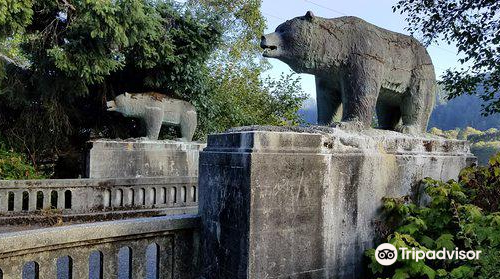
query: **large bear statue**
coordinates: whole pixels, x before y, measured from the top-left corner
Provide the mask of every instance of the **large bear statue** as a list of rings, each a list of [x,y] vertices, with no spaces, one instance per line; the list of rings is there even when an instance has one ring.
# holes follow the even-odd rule
[[[197,124],[197,115],[195,107],[186,101],[171,98],[161,94],[152,92],[146,93],[125,93],[118,96],[112,101],[107,102],[107,111],[115,111],[120,113],[127,117],[132,117],[139,118],[145,125],[148,138],[154,140],[158,139],[161,127],[164,124],[180,126],[180,129],[183,141],[191,141],[193,137]]]
[[[434,103],[436,84],[434,69],[431,59],[426,50],[415,38],[383,29],[355,17],[344,17],[329,19],[314,16],[310,11],[305,16],[297,17],[280,24],[273,33],[262,36],[261,43],[265,57],[276,58],[287,64],[296,72],[315,75],[317,97],[318,125],[330,125],[341,116],[341,122],[335,124],[343,128],[363,129],[371,126],[375,109],[377,114],[379,128],[399,131],[404,133],[417,134],[425,132]]]

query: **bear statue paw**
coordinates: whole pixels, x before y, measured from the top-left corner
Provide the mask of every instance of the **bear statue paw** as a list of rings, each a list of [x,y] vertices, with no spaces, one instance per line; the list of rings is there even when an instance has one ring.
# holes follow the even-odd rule
[[[334,128],[338,128],[342,130],[351,131],[360,131],[366,128],[364,124],[362,122],[358,121],[344,121],[342,122],[336,122],[331,124],[330,126]]]
[[[400,124],[395,127],[395,131],[406,134],[414,135],[418,135],[421,134],[420,131],[419,127],[415,125],[404,125]]]

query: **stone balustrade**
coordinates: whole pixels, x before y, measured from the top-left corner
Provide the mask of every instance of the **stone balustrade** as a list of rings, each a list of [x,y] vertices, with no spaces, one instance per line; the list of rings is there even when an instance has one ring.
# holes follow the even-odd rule
[[[175,215],[76,225],[0,234],[0,279],[20,278],[24,279],[45,278],[88,278],[92,279],[109,278],[129,279],[134,278],[174,278],[178,279],[189,278],[195,278],[199,269],[199,234],[199,217],[187,214],[185,215]]]
[[[47,180],[28,180],[0,181],[0,215],[9,215],[30,214],[38,211],[50,209],[57,209],[64,213],[85,213],[89,212],[134,209],[146,209],[180,207],[197,207],[197,177],[143,177],[142,178],[112,179],[69,179]]]

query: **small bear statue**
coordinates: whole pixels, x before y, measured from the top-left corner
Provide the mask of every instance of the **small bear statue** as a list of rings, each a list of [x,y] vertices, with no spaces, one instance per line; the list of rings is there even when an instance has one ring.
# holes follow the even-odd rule
[[[171,98],[161,94],[152,92],[146,93],[125,93],[118,96],[113,100],[107,102],[107,110],[118,112],[127,117],[133,117],[141,119],[145,123],[148,138],[154,140],[158,139],[162,124],[179,125],[183,141],[191,141],[193,137],[197,124],[197,115],[195,107],[188,102],[182,100]]]

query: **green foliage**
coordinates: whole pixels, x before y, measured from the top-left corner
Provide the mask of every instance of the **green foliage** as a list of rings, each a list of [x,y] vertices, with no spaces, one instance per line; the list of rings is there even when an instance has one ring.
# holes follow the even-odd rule
[[[481,97],[483,101],[487,102],[483,111],[486,115],[500,111],[500,99],[496,93],[500,90],[500,54],[498,50],[500,46],[500,32],[498,32],[500,5],[498,1],[459,0],[439,1],[425,1],[401,0],[392,8],[406,14],[407,14],[408,29],[412,34],[417,33],[421,34],[426,43],[430,43],[442,37],[446,42],[456,44],[459,51],[464,57],[459,60],[464,66],[459,70],[448,70],[445,74],[441,83],[449,93],[449,99],[465,93],[473,95],[478,87],[483,87],[484,91]]]
[[[500,141],[491,141],[487,142],[481,141],[477,141],[479,142],[474,142],[471,146],[471,152],[478,158],[478,162],[480,165],[484,165],[488,163],[489,159],[494,155],[500,152]]]
[[[139,137],[140,125],[136,119],[125,118],[119,114],[106,112],[106,101],[125,92],[141,92],[154,91],[192,102],[198,109],[199,125],[196,135],[197,139],[204,139],[208,133],[222,131],[234,126],[257,124],[283,125],[300,123],[297,111],[303,99],[303,94],[295,77],[285,76],[278,80],[262,79],[261,75],[267,68],[267,63],[260,56],[259,39],[265,27],[265,21],[260,12],[260,0],[239,0],[233,1],[217,0],[187,1],[182,4],[176,1],[142,1],[138,0],[106,1],[97,0],[75,1],[40,0],[36,1],[9,1],[0,4],[0,129],[7,143],[16,150],[25,152],[38,165],[47,164],[57,169],[59,165],[68,166],[67,162],[80,157],[86,141],[98,137],[119,138]],[[75,169],[73,173],[63,177],[76,177],[82,170]],[[171,130],[161,131],[165,137],[173,137]]]
[[[260,78],[259,71],[254,71],[247,69],[240,69],[233,71],[221,70],[212,76],[209,80],[213,89],[206,98],[198,100],[194,103],[205,117],[199,119],[206,122],[196,131],[200,138],[210,133],[223,131],[231,127],[254,125],[295,125],[303,123],[297,112],[307,95],[300,88],[299,79],[294,79],[292,75],[283,76],[278,80],[267,79],[263,80]]]
[[[400,254],[397,262],[391,266],[385,267],[378,264],[374,257],[374,249],[368,250],[366,254],[370,260],[370,268],[374,276],[385,278],[499,278],[500,263],[498,259],[500,252],[500,214],[499,210],[500,190],[500,154],[491,158],[488,166],[482,167],[473,166],[462,170],[457,181],[452,180],[444,182],[427,178],[423,182],[425,186],[425,191],[430,198],[430,202],[424,206],[420,206],[405,198],[385,198],[383,210],[391,230],[381,237],[397,247],[416,248],[426,251],[444,249],[453,250],[456,246],[460,250],[478,250],[482,251],[478,260],[433,260],[427,259],[423,261],[402,260]]]
[[[495,129],[489,129],[489,130],[476,134],[470,135],[467,139],[472,142],[479,142],[483,141],[488,142],[496,141],[500,141],[500,132],[499,132]]]
[[[28,161],[24,154],[14,152],[12,149],[8,149],[4,144],[0,142],[0,180],[30,179],[41,179],[46,177],[37,171],[35,169]]]
[[[441,129],[434,127],[433,127],[427,131],[431,134],[438,136],[440,136],[444,137],[443,129],[442,131]]]
[[[206,15],[170,1],[140,1],[136,0],[116,1],[61,1],[46,0],[33,2],[29,16],[21,19],[11,14],[16,10],[8,9],[2,16],[19,19],[16,23],[8,23],[15,27],[1,26],[10,29],[5,34],[6,38],[0,41],[0,62],[0,130],[4,135],[6,142],[16,150],[25,152],[39,164],[52,164],[65,156],[78,158],[85,142],[92,137],[124,137],[137,136],[137,121],[105,112],[105,101],[125,91],[134,92],[156,91],[189,100],[206,91],[206,61],[220,40],[221,30],[216,15]],[[74,177],[81,171],[75,170]]]
[[[429,133],[431,133],[431,134],[443,137],[450,139],[457,139],[461,131],[458,129],[444,131],[435,127],[434,127],[429,130]]]
[[[468,138],[474,135],[480,135],[484,134],[482,131],[475,129],[471,127],[467,127],[464,129],[459,130],[459,132],[457,136],[458,139],[465,140],[470,139]]]
[[[471,151],[478,159],[479,165],[484,165],[488,164],[490,158],[496,154],[500,152],[500,133],[497,129],[493,128],[483,131],[478,130],[471,127],[467,127],[464,129],[459,129],[444,131],[434,127],[429,130],[431,134],[443,137],[450,139],[454,139],[467,140],[471,142]]]
[[[33,13],[32,4],[33,6],[33,0],[2,0],[0,3],[0,40],[9,37],[18,32],[22,32],[27,24],[31,21]]]
[[[207,80],[210,89],[204,97],[194,101],[204,117],[200,119],[203,123],[197,131],[198,138],[203,138],[209,133],[223,131],[231,127],[251,125],[296,125],[302,122],[297,112],[306,96],[300,87],[299,79],[293,75],[283,75],[280,79],[262,78],[263,73],[268,67],[267,61],[262,58],[260,45],[260,36],[264,33],[265,21],[260,11],[261,0],[238,0],[234,1],[218,0],[188,1],[202,8],[218,14],[224,31],[222,41],[218,48],[211,56],[207,63],[210,73]]]
[[[261,4],[261,0],[190,0],[191,5],[198,5],[213,12],[221,15],[221,23],[225,31],[224,34],[222,44],[219,50],[231,57],[237,58],[236,61],[243,62],[241,61],[255,60],[254,54],[261,51],[259,44],[260,38],[265,28],[265,20],[260,11]]]

